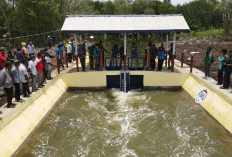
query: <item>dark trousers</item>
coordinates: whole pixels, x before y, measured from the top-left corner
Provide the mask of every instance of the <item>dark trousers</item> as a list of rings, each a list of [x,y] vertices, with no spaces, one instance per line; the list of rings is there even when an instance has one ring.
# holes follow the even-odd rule
[[[210,77],[210,72],[211,64],[207,65],[205,63],[205,75],[206,77]]]
[[[158,71],[161,71],[162,69],[164,60],[158,60]]]
[[[95,60],[95,70],[99,70],[99,57],[96,57]]]
[[[62,67],[63,69],[64,67],[62,60],[63,59],[59,59],[59,63]]]
[[[218,70],[218,84],[222,84],[223,82],[223,70]]]
[[[155,63],[156,65],[155,61],[155,58],[151,59],[150,60],[150,64],[151,70],[154,70],[155,68]]]
[[[13,91],[13,87],[9,87],[11,88],[4,88],[4,90],[7,96],[7,107],[11,106],[12,105]]]
[[[82,68],[82,71],[85,71],[85,57],[81,58],[80,60]]]
[[[224,77],[224,82],[223,87],[225,88],[229,88],[230,84],[230,80],[231,70],[230,68],[226,67]]]
[[[15,89],[15,98],[16,100],[20,100],[20,83],[14,83]]]
[[[174,56],[170,55],[169,54],[168,63],[168,68],[170,69],[172,66],[172,57]]]
[[[71,53],[67,53],[68,57],[68,62],[70,62],[71,64],[72,60],[72,53],[70,52]]]
[[[93,65],[94,63],[93,56],[89,56],[90,64],[90,70],[93,70]]]
[[[22,83],[23,88],[23,92],[24,96],[26,96],[30,95],[30,90],[29,89],[28,82],[24,83]]]

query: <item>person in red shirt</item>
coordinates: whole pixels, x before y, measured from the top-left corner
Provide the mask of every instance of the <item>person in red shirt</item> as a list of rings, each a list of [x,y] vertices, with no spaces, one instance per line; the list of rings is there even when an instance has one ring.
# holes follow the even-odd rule
[[[37,82],[38,80],[38,88],[42,88],[44,85],[43,86],[44,79],[43,64],[41,57],[42,56],[40,52],[39,54],[38,52],[37,57],[35,61],[36,63],[36,68],[38,72],[38,76],[37,74],[38,78]]]
[[[5,48],[4,47],[0,47],[0,70],[1,70],[5,67],[5,63],[7,60],[8,56],[6,55],[5,54]]]

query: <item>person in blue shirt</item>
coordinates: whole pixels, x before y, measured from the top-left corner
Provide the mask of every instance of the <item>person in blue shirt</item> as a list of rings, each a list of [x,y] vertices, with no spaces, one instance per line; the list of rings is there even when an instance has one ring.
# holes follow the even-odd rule
[[[19,69],[20,63],[19,61],[15,61],[15,66],[11,69],[11,73],[12,75],[15,88],[15,98],[16,102],[22,102],[22,99],[20,97],[20,80]]]
[[[53,43],[55,46],[55,33],[53,31],[52,36]]]
[[[134,58],[137,57],[138,57],[138,50],[135,44],[135,42],[133,42],[131,48],[131,66],[132,68]],[[139,62],[137,58],[136,61],[135,67],[136,69],[138,65],[139,67]]]
[[[165,59],[166,55],[166,50],[162,47],[161,46],[158,50],[158,71],[161,71],[162,69],[163,63]]]
[[[112,62],[114,67],[114,60],[115,62],[117,67],[117,59],[114,58],[116,58],[119,51],[118,46],[117,44],[114,44],[112,48],[112,53],[111,57],[110,66],[112,66]]]
[[[95,70],[99,70],[99,61],[100,53],[99,48],[100,46],[97,42],[95,45],[94,52],[95,66]]]
[[[217,85],[222,85],[223,83],[223,70],[224,72],[223,63],[228,59],[227,50],[228,49],[222,49],[221,55],[219,57],[218,55],[218,60],[220,64],[219,63],[218,76],[218,81]]]
[[[57,44],[61,46],[61,54],[63,57],[64,44],[63,38],[61,41],[60,39],[60,42],[61,43]]]
[[[63,66],[62,60],[61,53],[62,55],[61,49],[61,45],[58,45],[58,48],[56,50],[56,56],[58,57],[59,61],[59,65],[61,65],[64,70],[64,64]]]

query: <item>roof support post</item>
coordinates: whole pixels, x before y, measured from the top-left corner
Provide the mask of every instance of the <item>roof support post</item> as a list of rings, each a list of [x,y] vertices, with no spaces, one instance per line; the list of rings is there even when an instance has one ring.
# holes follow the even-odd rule
[[[176,32],[174,32],[173,39],[173,50],[172,54],[173,52],[172,59],[172,72],[174,72],[174,62],[175,58],[176,46]]]
[[[168,33],[166,33],[166,51],[168,51],[169,37]],[[168,53],[166,53],[165,63],[165,67],[167,67],[167,65]]]
[[[74,34],[75,40],[75,55],[77,55],[77,34],[76,33]]]
[[[124,71],[126,71],[126,59],[127,45],[127,36],[128,35],[124,34]]]

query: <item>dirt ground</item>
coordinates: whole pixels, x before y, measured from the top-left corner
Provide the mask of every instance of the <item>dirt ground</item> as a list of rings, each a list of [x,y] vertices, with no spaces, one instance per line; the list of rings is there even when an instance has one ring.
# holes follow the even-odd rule
[[[190,65],[190,56],[191,58],[190,52],[199,52],[199,54],[195,54],[194,57],[194,67],[204,72],[204,65],[203,60],[205,56],[206,52],[206,51],[209,46],[212,47],[212,50],[215,60],[211,67],[211,77],[216,80],[217,80],[217,75],[219,64],[217,58],[221,52],[222,49],[225,48],[229,50],[232,50],[232,42],[230,41],[225,41],[214,38],[203,39],[189,38],[182,38],[178,40],[177,45],[177,59],[180,60],[181,60],[181,55],[186,49],[186,53],[184,55],[184,62]]]

